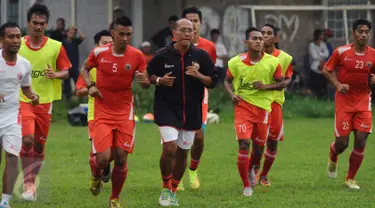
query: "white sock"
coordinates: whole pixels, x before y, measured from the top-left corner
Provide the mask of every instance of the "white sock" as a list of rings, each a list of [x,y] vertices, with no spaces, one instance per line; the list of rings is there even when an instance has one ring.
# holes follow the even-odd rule
[[[0,204],[2,205],[2,204],[6,202],[7,203],[9,204],[10,198],[11,200],[12,195],[4,194],[2,194],[2,199]]]

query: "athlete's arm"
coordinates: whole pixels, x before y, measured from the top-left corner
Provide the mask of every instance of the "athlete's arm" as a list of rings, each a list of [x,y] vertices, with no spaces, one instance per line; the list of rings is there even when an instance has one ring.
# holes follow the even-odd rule
[[[31,100],[32,104],[35,105],[39,103],[39,96],[35,94],[32,90],[31,86],[22,86],[21,88],[22,92],[27,98]]]
[[[340,83],[337,78],[337,76],[333,73],[335,69],[339,64],[339,54],[337,48],[323,68],[322,72],[323,74],[329,82],[335,86],[338,92],[345,93],[349,90],[349,85]]]
[[[76,85],[76,95],[79,97],[87,96],[88,94],[88,90],[85,83],[84,79],[83,79],[81,74],[78,78]]]
[[[56,67],[58,71],[54,73],[53,77],[59,79],[65,79],[69,78],[69,71],[68,71],[72,66],[70,61],[67,55],[67,53],[64,47],[62,46],[61,45],[60,52],[56,61]],[[47,71],[49,67],[50,68],[49,66],[47,69]]]
[[[148,78],[148,76],[146,68],[147,64],[145,58],[141,52],[138,53],[138,57],[139,63],[138,68],[135,72],[135,76],[137,81],[142,88],[147,89],[150,87],[150,81]]]
[[[234,105],[238,105],[241,99],[241,97],[235,94],[234,94],[232,85],[233,77],[230,71],[230,69],[228,69],[227,72],[226,76],[224,80],[224,86],[229,95],[232,97],[232,104]]]
[[[278,64],[275,71],[273,75],[273,77],[276,82],[277,83],[269,84],[264,84],[260,81],[257,81],[253,82],[253,86],[255,89],[262,90],[281,90],[286,87],[284,80],[283,73],[282,75],[282,70],[280,64]]]
[[[217,73],[216,68],[214,64],[215,61],[216,63],[216,50],[213,46],[212,52],[213,50],[212,57],[206,52],[202,50],[201,49],[202,54],[199,63],[194,62],[191,66],[187,67],[188,71],[185,73],[198,79],[202,82],[205,87],[209,88],[213,88],[216,86],[217,82]]]

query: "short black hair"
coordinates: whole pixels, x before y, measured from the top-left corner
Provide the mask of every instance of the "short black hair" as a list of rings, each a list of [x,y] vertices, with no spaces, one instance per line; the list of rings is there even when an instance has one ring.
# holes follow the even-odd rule
[[[175,15],[173,15],[168,18],[168,22],[174,21],[175,23],[179,18]]]
[[[215,34],[220,34],[220,31],[217,29],[212,29],[210,32],[210,34],[211,36]]]
[[[47,6],[43,4],[37,3],[35,3],[28,9],[27,14],[27,20],[29,23],[33,14],[34,14],[42,16],[46,16],[47,20],[46,19],[47,23],[48,23],[50,15],[50,12]]]
[[[102,36],[111,36],[111,32],[107,30],[103,30],[95,34],[94,38],[94,42],[95,44],[99,44],[99,42]]]
[[[57,19],[56,22],[62,21],[64,25],[65,23],[65,19],[61,17]]]
[[[262,28],[264,27],[268,27],[272,28],[274,35],[275,36],[277,36],[278,32],[280,31],[280,29],[271,24],[267,23],[263,25]]]
[[[352,27],[353,31],[354,31],[361,27],[362,26],[368,26],[369,30],[371,30],[371,22],[365,19],[359,19],[355,20],[352,24]]]
[[[19,28],[21,30],[18,24],[14,22],[6,22],[8,23],[3,23],[5,24],[1,25],[0,30],[0,37],[3,37],[4,39],[5,34],[5,30],[8,28]]]
[[[186,18],[186,15],[191,13],[195,14],[199,14],[198,15],[201,23],[202,21],[202,13],[199,9],[194,6],[192,7],[188,7],[183,10],[181,17]]]
[[[246,41],[247,40],[248,40],[250,36],[250,33],[256,31],[256,32],[260,32],[262,31],[257,28],[253,27],[249,27],[245,32]]]
[[[120,25],[128,27],[132,26],[132,21],[126,16],[121,16],[117,18],[116,18],[113,23],[113,27],[112,29],[113,29],[118,25]]]
[[[314,40],[319,40],[319,38],[324,32],[324,30],[320,29],[316,29],[315,31],[314,29],[313,37],[314,35]]]

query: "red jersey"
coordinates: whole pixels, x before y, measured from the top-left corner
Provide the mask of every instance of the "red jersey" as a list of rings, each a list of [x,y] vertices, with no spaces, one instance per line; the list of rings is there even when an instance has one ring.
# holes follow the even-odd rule
[[[115,54],[112,49],[112,44],[107,45],[95,48],[90,54],[87,60],[87,65],[91,68],[95,67],[97,70],[97,75],[96,86],[102,94],[103,98],[96,98],[94,106],[95,110],[94,114],[95,120],[118,121],[133,120],[134,118],[132,83],[136,71],[145,72],[146,68],[146,61],[141,51],[129,45],[127,47],[125,53],[121,55]]]
[[[349,44],[340,47],[335,50],[331,57],[325,65],[325,68],[329,71],[337,70],[337,78],[340,83],[349,85],[349,90],[345,93],[341,93],[336,91],[336,97],[335,101],[336,105],[336,110],[348,112],[371,111],[371,90],[369,86],[369,76],[372,72],[375,65],[375,50],[367,45],[366,50],[364,54],[359,54],[355,53],[353,44]]]
[[[216,48],[214,43],[204,38],[200,37],[199,36],[198,43],[194,44],[196,47],[206,51],[209,55],[210,56],[213,63],[216,63],[217,54],[216,53]]]

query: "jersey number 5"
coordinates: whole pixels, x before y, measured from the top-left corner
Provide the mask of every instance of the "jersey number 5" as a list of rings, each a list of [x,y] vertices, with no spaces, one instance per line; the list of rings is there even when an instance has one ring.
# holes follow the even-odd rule
[[[117,63],[114,63],[113,66],[113,72],[117,72],[118,67],[117,69]]]
[[[359,69],[363,69],[364,65],[364,62],[362,61],[356,60],[356,67],[354,68],[358,69],[359,67]]]

